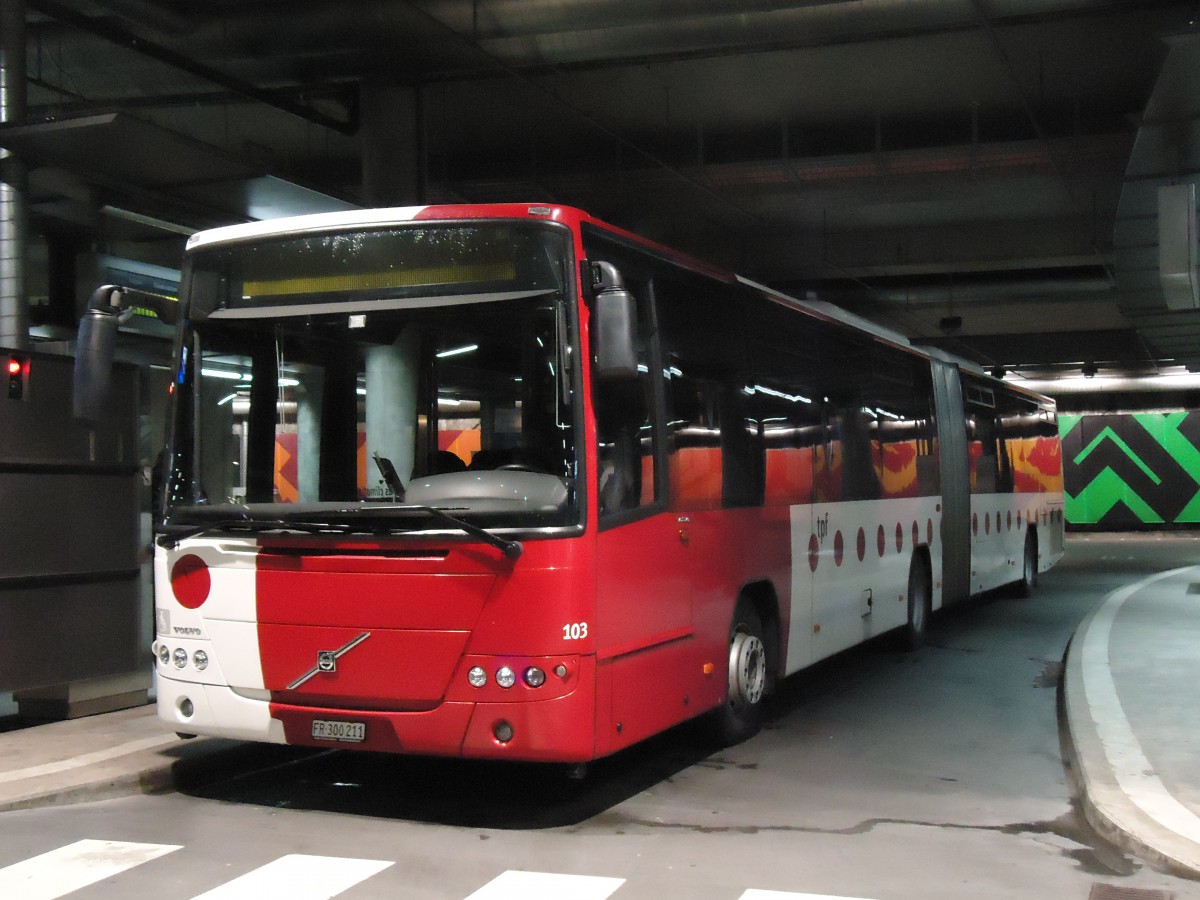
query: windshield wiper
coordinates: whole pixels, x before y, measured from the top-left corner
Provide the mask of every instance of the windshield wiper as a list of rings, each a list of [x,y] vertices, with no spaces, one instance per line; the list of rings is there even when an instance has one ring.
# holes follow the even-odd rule
[[[156,527],[158,544],[171,550],[184,540],[202,535],[213,531],[230,530],[239,530],[253,532],[276,530],[291,530],[313,533],[331,532],[346,533],[352,530],[349,524],[293,520],[284,518],[264,519],[251,519],[248,514],[244,517],[215,519],[202,524],[188,525],[178,525],[166,524]]]
[[[291,530],[317,534],[326,532],[349,533],[398,533],[400,529],[385,527],[359,527],[348,521],[316,521],[280,516],[264,519],[253,518],[247,510],[238,517],[216,518],[208,522],[186,525],[163,525],[158,528],[158,540],[166,549],[172,549],[184,540],[214,531],[225,530],[241,530],[255,532],[275,530]],[[481,527],[465,521],[438,507],[411,505],[388,505],[367,508],[353,507],[322,511],[321,515],[336,516],[361,516],[365,513],[387,512],[406,513],[424,513],[501,550],[505,557],[515,560],[523,554],[522,542],[507,540]],[[304,515],[314,515],[306,511]]]
[[[461,530],[470,535],[500,549],[505,556],[515,560],[523,554],[523,544],[518,540],[509,541],[483,528],[463,520],[438,507],[422,506],[407,506],[399,508],[423,511]]]
[[[516,559],[524,553],[521,541],[507,540],[488,530],[453,515],[445,508],[422,505],[390,504],[380,506],[364,507],[352,507],[329,511],[328,515],[351,515],[356,516],[378,512],[393,513],[425,513],[465,533],[499,549],[507,558]],[[400,529],[380,529],[396,534]]]

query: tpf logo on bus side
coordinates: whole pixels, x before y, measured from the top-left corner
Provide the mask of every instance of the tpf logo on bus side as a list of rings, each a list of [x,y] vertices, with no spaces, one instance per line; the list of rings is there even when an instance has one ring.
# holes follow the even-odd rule
[[[828,536],[829,516],[828,511],[823,518],[817,518],[815,525],[817,537],[822,542]]]

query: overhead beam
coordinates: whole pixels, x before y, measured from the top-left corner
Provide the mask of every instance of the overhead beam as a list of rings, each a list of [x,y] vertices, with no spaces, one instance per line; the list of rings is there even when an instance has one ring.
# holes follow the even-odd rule
[[[86,16],[56,0],[27,0],[29,6],[59,21],[174,68],[224,88],[245,99],[277,109],[311,123],[347,135],[355,134],[359,126],[353,109],[346,119],[335,118],[305,104],[295,102],[211,67],[159,44],[144,39],[123,26],[110,20]]]

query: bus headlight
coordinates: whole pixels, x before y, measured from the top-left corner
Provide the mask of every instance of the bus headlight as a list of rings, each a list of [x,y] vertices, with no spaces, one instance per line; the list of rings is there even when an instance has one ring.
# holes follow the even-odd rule
[[[470,684],[476,688],[480,688],[486,685],[487,681],[487,673],[481,666],[474,666],[469,671],[467,677]]]
[[[541,668],[534,666],[527,667],[523,674],[523,679],[528,686],[535,688],[540,687],[546,681],[546,674]]]
[[[496,680],[498,685],[502,688],[506,689],[510,688],[515,684],[516,676],[513,670],[507,666],[501,666],[496,673]]]
[[[193,655],[193,663],[197,670],[203,671],[208,667],[209,661],[208,654],[203,650],[197,650]]]
[[[171,659],[171,654],[169,649],[166,644],[159,644],[158,649],[158,657],[161,664],[165,666],[169,664]]]
[[[175,667],[181,669],[186,666],[188,659],[188,655],[186,650],[182,648],[178,648],[174,651],[173,658]]]

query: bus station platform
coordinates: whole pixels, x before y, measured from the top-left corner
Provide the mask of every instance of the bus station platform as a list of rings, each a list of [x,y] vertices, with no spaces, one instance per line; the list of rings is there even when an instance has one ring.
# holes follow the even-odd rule
[[[1192,878],[1200,875],[1200,565],[1163,571],[1110,593],[1081,623],[1068,646],[1062,694],[1073,764],[1087,821],[1105,837],[1157,865]]]
[[[1068,736],[1068,767],[1077,780],[1086,817],[1105,838],[1162,868],[1187,877],[1200,877],[1200,565],[1159,572],[1105,596],[1077,629],[1068,647],[1061,689],[1063,724]],[[216,766],[249,746],[213,737],[184,740],[163,729],[151,706],[0,732],[0,811],[173,790],[181,773],[198,766]]]

